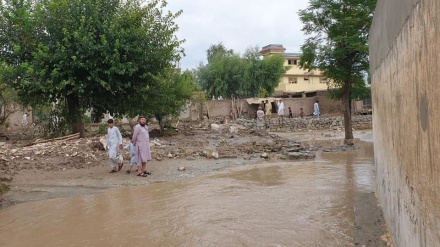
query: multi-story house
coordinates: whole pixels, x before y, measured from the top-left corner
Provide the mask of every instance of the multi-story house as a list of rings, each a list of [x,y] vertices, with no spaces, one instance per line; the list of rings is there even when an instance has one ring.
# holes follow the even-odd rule
[[[282,45],[278,44],[269,44],[271,45],[264,46],[260,52],[261,56],[268,56],[276,54],[281,54],[284,58],[284,66],[288,67],[288,69],[284,75],[280,80],[279,86],[275,88],[275,96],[282,96],[301,97],[306,95],[307,93],[311,93],[319,91],[323,91],[327,90],[328,80],[319,70],[312,70],[310,71],[301,69],[299,66],[299,60],[302,53],[286,53],[285,50],[286,50]]]

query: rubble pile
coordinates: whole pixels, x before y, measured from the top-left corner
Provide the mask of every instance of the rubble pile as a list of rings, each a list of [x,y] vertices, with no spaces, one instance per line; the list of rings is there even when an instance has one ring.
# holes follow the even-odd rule
[[[95,138],[89,138],[87,139],[80,139],[64,141],[57,141],[41,143],[38,143],[34,145],[21,147],[8,144],[0,145],[0,175],[0,180],[4,181],[11,180],[16,173],[22,170],[26,170],[39,169],[49,171],[55,171],[73,168],[86,168],[97,165],[101,161],[107,158],[105,152],[90,147],[94,143],[99,143],[99,139]]]
[[[271,135],[265,131],[259,131],[247,129],[242,126],[230,126],[219,124],[211,124],[211,129],[192,127],[193,136],[190,138],[186,137],[182,138],[174,138],[172,142],[165,139],[160,139],[150,140],[152,154],[152,158],[160,161],[169,158],[184,158],[191,160],[201,158],[215,159],[222,158],[236,158],[244,156],[246,158],[251,155],[257,154],[256,157],[263,153],[271,153],[264,158],[285,159],[289,159],[289,153],[285,150],[297,150],[300,159],[307,159],[315,157],[306,147],[297,142],[287,140],[275,135]]]
[[[274,159],[306,159],[314,157],[312,150],[300,143],[287,140],[275,135],[271,135],[265,131],[251,130],[236,124],[219,124],[212,125],[206,124],[199,126],[184,126],[184,131],[179,130],[176,136],[149,139],[153,159],[159,161],[174,159],[185,159],[189,160],[204,159],[239,158],[249,159],[253,158]],[[0,146],[0,181],[10,182],[16,174],[22,170],[62,171],[68,169],[83,169],[105,164],[108,160],[105,135],[79,139],[75,135],[48,140],[38,140],[26,145],[2,142]],[[120,151],[127,163],[130,157],[128,150]],[[130,140],[126,137],[123,141],[123,145],[129,144]]]

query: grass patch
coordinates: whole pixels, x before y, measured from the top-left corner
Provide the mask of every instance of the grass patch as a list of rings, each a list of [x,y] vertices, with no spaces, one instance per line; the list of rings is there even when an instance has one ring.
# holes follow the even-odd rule
[[[0,184],[0,195],[5,193],[10,190],[10,187],[8,185],[1,183]]]

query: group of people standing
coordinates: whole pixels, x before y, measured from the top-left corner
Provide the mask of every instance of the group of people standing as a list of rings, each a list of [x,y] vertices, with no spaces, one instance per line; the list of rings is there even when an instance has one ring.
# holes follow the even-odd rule
[[[262,109],[264,115],[268,118],[270,118],[272,114],[272,103],[267,100],[263,101],[262,101],[259,107],[259,110],[261,107],[261,111]],[[278,116],[284,116],[284,102],[281,101],[283,100],[277,100],[275,105]],[[290,110],[290,107],[289,108]]]
[[[258,107],[257,116],[257,128],[264,128],[264,119],[266,119],[271,118],[272,112],[272,103],[267,100],[261,102],[260,106]],[[279,117],[280,121],[283,121],[284,115],[284,102],[280,99],[276,100],[276,104],[275,105],[278,117]],[[315,118],[319,118],[320,114],[319,105],[319,101],[314,102],[314,110],[313,115]],[[288,111],[289,113],[288,117],[293,119],[293,115],[291,107],[288,107]],[[303,118],[305,115],[303,109],[304,108],[300,108],[299,117]]]
[[[121,170],[123,166],[123,159],[121,154],[120,156],[119,150],[124,148],[130,150],[130,169],[125,172],[131,173],[131,168],[135,166],[137,167],[137,176],[145,177],[152,174],[146,170],[146,165],[147,161],[151,160],[151,154],[149,142],[149,132],[147,124],[146,126],[147,119],[143,116],[138,119],[139,123],[135,126],[133,134],[130,139],[130,143],[123,148],[122,141],[122,136],[118,127],[114,126],[114,120],[110,119],[106,122],[108,123],[107,138],[107,146],[110,162],[112,169],[109,173],[115,173]]]

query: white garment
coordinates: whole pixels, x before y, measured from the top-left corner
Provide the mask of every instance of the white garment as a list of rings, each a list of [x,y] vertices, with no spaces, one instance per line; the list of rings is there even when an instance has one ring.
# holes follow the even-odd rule
[[[28,124],[27,115],[28,114],[24,114],[22,117],[22,125],[27,125]]]
[[[257,128],[263,128],[264,126],[264,111],[262,110],[258,110],[257,113],[257,117],[256,122]]]
[[[280,114],[280,116],[284,115],[284,103],[282,102],[281,101],[278,105],[278,112],[277,112],[279,116]]]
[[[135,147],[132,143],[131,143],[131,142],[125,146],[124,145],[124,149],[129,150],[130,152],[130,166],[132,166],[136,165]]]
[[[314,105],[314,110],[313,115],[316,116],[320,116],[319,106],[317,102],[315,102]]]
[[[264,117],[264,111],[262,110],[258,110],[257,113],[257,117],[261,119],[265,118]]]
[[[109,158],[115,160],[117,159],[119,155],[119,151],[118,148],[121,143],[122,145],[122,136],[118,128],[114,126],[112,128],[108,128],[107,135],[107,145],[109,153]]]

